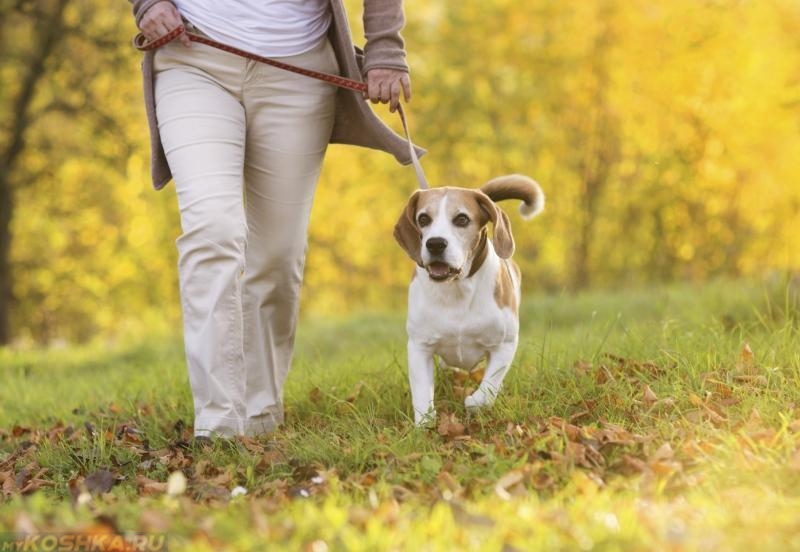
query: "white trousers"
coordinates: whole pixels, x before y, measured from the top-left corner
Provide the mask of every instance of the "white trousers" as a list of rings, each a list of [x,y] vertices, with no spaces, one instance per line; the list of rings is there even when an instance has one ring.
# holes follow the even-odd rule
[[[262,64],[197,43],[188,48],[175,41],[156,52],[155,99],[160,134],[176,188],[182,231],[177,241],[186,356],[195,410],[194,435],[256,435],[270,431],[283,421],[283,387],[291,361],[307,241],[307,227],[315,189],[334,120],[335,88],[329,84]],[[310,52],[281,59],[289,64],[330,73],[339,73],[331,45],[326,41]]]

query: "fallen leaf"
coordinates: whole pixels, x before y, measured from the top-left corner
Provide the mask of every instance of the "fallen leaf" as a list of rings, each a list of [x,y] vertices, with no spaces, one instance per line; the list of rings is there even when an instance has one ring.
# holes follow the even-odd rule
[[[443,487],[448,490],[452,493],[460,493],[462,487],[451,473],[447,471],[441,471],[436,478],[440,485],[440,487]]]
[[[142,475],[138,475],[136,479],[137,485],[141,494],[149,495],[154,494],[164,494],[167,490],[167,483],[150,479]]]
[[[658,401],[658,398],[649,385],[645,384],[643,390],[642,397],[643,403],[647,406],[651,406]]]
[[[600,365],[597,370],[595,374],[595,382],[598,384],[612,383],[616,382],[616,379],[605,365]]]
[[[484,377],[485,371],[485,366],[481,366],[476,368],[469,372],[469,377],[471,381],[478,384],[482,382]]]
[[[667,461],[658,461],[650,464],[650,468],[654,474],[661,476],[666,476],[678,472],[682,471],[682,466],[679,462]]]
[[[758,371],[756,366],[754,354],[748,342],[743,345],[743,346],[736,364],[736,370],[741,373],[750,374],[754,374]]]
[[[442,416],[437,428],[438,433],[447,439],[451,439],[465,434],[466,428],[463,424],[459,422],[454,414],[450,414]]]
[[[450,502],[450,506],[454,521],[459,525],[471,527],[484,527],[489,528],[494,527],[495,522],[491,517],[469,513],[463,505],[457,502]]]
[[[524,475],[522,471],[518,470],[511,470],[499,478],[495,485],[494,491],[502,500],[511,500],[512,494],[508,491],[523,481]]]
[[[621,460],[621,464],[624,469],[628,472],[639,473],[644,473],[649,470],[647,463],[642,460],[631,455],[625,454]]]
[[[19,437],[25,434],[28,434],[32,432],[31,428],[15,425],[12,429],[10,434],[14,437]]]
[[[722,398],[728,398],[732,397],[733,393],[733,388],[729,385],[712,377],[706,377],[703,381],[704,386],[708,387],[712,392],[716,394]]]
[[[738,374],[733,376],[733,379],[738,382],[752,386],[759,387],[766,387],[768,384],[768,380],[765,375],[757,374]]]
[[[345,398],[345,401],[349,403],[353,403],[360,395],[363,389],[365,384],[362,382],[358,382],[349,396]]]
[[[671,460],[674,456],[674,451],[669,443],[665,442],[657,449],[650,459],[651,462],[657,462],[667,460]]]
[[[101,469],[85,477],[83,483],[85,490],[92,494],[97,495],[106,493],[110,491],[117,481],[117,476],[108,470]]]
[[[594,366],[589,362],[584,360],[578,360],[573,363],[573,369],[579,373],[583,375],[588,375]]]

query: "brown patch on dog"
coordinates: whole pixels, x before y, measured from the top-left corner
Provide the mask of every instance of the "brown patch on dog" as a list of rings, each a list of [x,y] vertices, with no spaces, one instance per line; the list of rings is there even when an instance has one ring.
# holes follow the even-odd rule
[[[473,248],[471,254],[472,259],[471,262],[470,271],[468,277],[472,276],[480,269],[484,262],[488,253],[487,240],[488,240],[486,228],[485,227],[481,229],[476,245]]]
[[[500,267],[498,271],[495,285],[494,296],[496,302],[500,308],[509,308],[516,314],[518,310],[518,305],[512,278],[512,271],[516,280],[520,280],[521,272],[517,264],[510,260],[500,263]]]

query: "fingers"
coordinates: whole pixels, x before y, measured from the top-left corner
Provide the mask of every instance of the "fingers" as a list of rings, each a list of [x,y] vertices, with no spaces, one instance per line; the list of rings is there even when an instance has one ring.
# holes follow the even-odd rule
[[[185,32],[183,32],[179,35],[178,40],[186,47],[191,47],[191,41],[188,36]]]
[[[393,112],[399,107],[401,93],[405,101],[409,101],[411,97],[411,88],[409,74],[403,71],[388,69],[371,69],[367,75],[367,90],[365,97],[369,98],[373,103],[388,103],[390,107],[390,111]]]
[[[171,2],[165,0],[155,4],[148,9],[143,16],[140,22],[140,28],[144,36],[151,41],[159,38],[182,24],[180,13]],[[179,40],[186,46],[190,46],[191,43],[187,35],[184,33],[180,35]]]
[[[404,99],[406,102],[410,102],[412,96],[410,79],[408,75],[409,74],[405,74],[401,79],[401,84],[403,92]]]

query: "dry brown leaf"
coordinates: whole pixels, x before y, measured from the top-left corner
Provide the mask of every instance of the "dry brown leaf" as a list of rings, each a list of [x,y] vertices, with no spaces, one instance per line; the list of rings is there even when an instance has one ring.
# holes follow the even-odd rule
[[[581,419],[586,417],[590,417],[592,413],[591,410],[586,409],[577,412],[569,416],[569,422],[574,423]]]
[[[274,450],[266,450],[260,457],[257,466],[260,469],[266,468],[282,462],[285,460],[284,455],[281,451],[272,449]]]
[[[728,398],[732,397],[733,393],[733,388],[729,385],[723,382],[718,380],[711,377],[706,377],[703,382],[705,386],[709,388],[712,392],[716,394],[722,398]]]
[[[675,407],[676,403],[675,399],[670,397],[666,397],[659,400],[651,406],[651,410],[655,413],[671,411]]]
[[[674,457],[674,451],[669,443],[665,442],[656,450],[650,458],[650,462],[657,462],[661,461],[670,460]]]
[[[679,462],[667,461],[659,461],[650,464],[650,468],[654,474],[661,476],[665,476],[682,471],[682,466]]]
[[[468,371],[457,368],[451,368],[452,377],[455,384],[463,384],[469,380],[470,375]]]
[[[323,395],[319,387],[314,387],[309,393],[309,399],[312,403],[316,404],[320,403],[323,398]]]
[[[108,493],[117,481],[117,476],[108,470],[101,469],[85,477],[83,483],[85,490],[94,495]]]
[[[704,403],[703,399],[697,395],[693,393],[690,393],[688,399],[689,397],[689,402],[694,406],[699,407],[703,407]]]
[[[631,455],[626,454],[622,456],[621,464],[624,469],[625,467],[625,471],[636,473],[646,473],[649,469],[647,463],[642,460]]]
[[[232,474],[228,471],[224,471],[216,476],[208,479],[204,480],[205,482],[215,486],[220,486],[225,487],[230,485],[233,480]]]
[[[573,465],[577,465],[588,468],[592,467],[587,458],[586,453],[586,447],[579,443],[572,441],[567,441],[565,448],[565,456]]]
[[[600,365],[597,370],[595,374],[595,382],[598,384],[603,384],[608,382],[615,383],[616,379],[610,371],[605,365]]]
[[[573,363],[573,369],[577,372],[583,375],[586,375],[590,373],[593,367],[593,365],[587,361],[583,360],[578,360]]]
[[[749,343],[745,343],[743,346],[736,364],[736,368],[737,372],[748,374],[754,374],[758,372],[753,351],[750,347]]]
[[[469,372],[469,377],[471,381],[477,384],[481,383],[483,380],[485,372],[485,366],[481,366]]]
[[[36,491],[44,487],[54,487],[55,483],[51,481],[43,479],[39,477],[34,477],[30,479],[20,488],[19,493],[22,495],[27,495]]]
[[[733,376],[733,379],[738,382],[751,386],[760,387],[766,387],[768,384],[768,380],[765,375],[757,374],[738,374]]]
[[[349,403],[353,403],[360,395],[363,389],[365,384],[362,382],[358,382],[349,396],[345,398],[345,401]]]
[[[375,471],[369,471],[359,476],[358,479],[359,484],[364,487],[371,487],[377,483],[378,477]]]
[[[574,441],[578,440],[582,434],[581,429],[579,426],[566,422],[563,418],[552,416],[549,420],[551,425],[557,428],[563,432],[569,440]]]
[[[162,494],[166,492],[167,488],[167,483],[150,479],[142,475],[138,475],[136,478],[136,482],[140,493],[145,495]]]
[[[705,405],[705,412],[708,419],[712,424],[717,425],[721,425],[727,422],[728,419],[709,405]]]
[[[467,511],[463,505],[457,502],[451,502],[450,505],[454,521],[459,525],[474,527],[476,526],[489,528],[495,526],[495,521],[487,516],[473,514]]]
[[[643,403],[647,406],[651,406],[658,401],[658,398],[649,385],[645,384],[643,388],[642,399]]]
[[[462,490],[461,486],[455,478],[450,472],[446,471],[441,471],[437,476],[437,481],[445,488],[454,493],[458,492]]]
[[[497,496],[504,500],[510,500],[512,496],[510,490],[522,482],[524,478],[524,473],[519,470],[511,470],[499,478],[495,485],[495,492]]]
[[[466,431],[466,427],[456,418],[455,414],[448,414],[442,416],[437,428],[438,433],[446,439],[452,439],[464,435]]]

